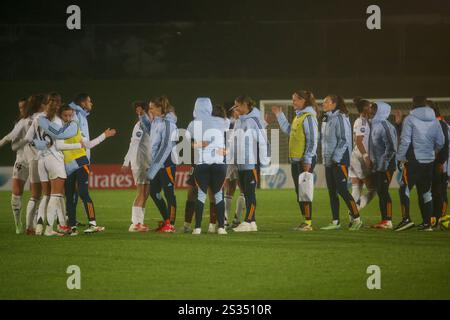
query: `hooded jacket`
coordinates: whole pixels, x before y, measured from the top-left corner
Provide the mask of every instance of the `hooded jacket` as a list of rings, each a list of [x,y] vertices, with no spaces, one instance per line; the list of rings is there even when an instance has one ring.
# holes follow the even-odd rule
[[[352,145],[352,131],[350,122],[348,116],[343,114],[338,110],[333,111],[326,112],[327,120],[322,130],[322,153],[324,165],[328,167],[334,164],[342,163],[349,165],[349,161]]]
[[[389,104],[379,101],[376,102],[378,107],[375,115],[371,121],[371,129],[369,137],[369,156],[374,165],[373,168],[374,171],[384,172],[388,170],[390,164],[395,158],[397,147],[397,136],[395,127],[387,120],[391,111],[391,107]]]
[[[198,98],[195,103],[193,114],[194,120],[190,122],[187,128],[191,139],[196,143],[208,142],[208,146],[202,147],[194,148],[195,156],[194,155],[195,164],[224,164],[224,155],[220,150],[226,150],[225,135],[226,131],[230,128],[230,120],[228,119],[220,117],[212,116],[213,107],[210,98]]]
[[[153,180],[159,171],[166,166],[166,162],[171,162],[171,154],[174,147],[175,147],[178,140],[178,132],[176,124],[177,118],[173,113],[169,113],[164,116],[155,118],[151,121],[146,114],[140,117],[142,128],[146,133],[150,135],[150,144],[149,148],[150,152],[150,159],[151,163],[147,173],[148,179]]]
[[[317,116],[316,112],[312,106],[308,106],[301,110],[296,110],[296,116],[299,117],[305,113],[309,113],[315,116],[308,115],[303,123],[303,128],[306,140],[305,147],[305,151],[301,159],[293,158],[289,159],[292,161],[303,161],[310,164],[312,162],[312,158],[317,155],[318,135],[318,125]],[[277,115],[277,119],[281,129],[284,133],[289,134],[291,130],[291,126],[285,116],[282,112]]]
[[[397,161],[417,161],[420,163],[432,163],[435,159],[435,152],[440,150],[444,145],[444,137],[441,126],[436,118],[433,110],[427,106],[414,108],[403,122],[399,148],[397,155]]]
[[[232,146],[232,157],[239,171],[252,170],[259,164],[261,168],[268,167],[270,164],[269,147],[265,123],[261,118],[260,109],[254,108],[247,114],[243,115],[242,114],[236,122],[233,133]]]

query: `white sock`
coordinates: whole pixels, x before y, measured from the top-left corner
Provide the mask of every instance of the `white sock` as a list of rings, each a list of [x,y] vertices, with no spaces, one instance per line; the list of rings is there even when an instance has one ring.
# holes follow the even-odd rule
[[[358,218],[354,218],[353,221],[354,222],[359,222],[360,221],[360,217],[356,217]]]
[[[68,219],[66,207],[66,203],[64,195],[61,195],[60,200],[61,203],[60,204],[64,218],[65,224],[66,226],[67,224]]]
[[[352,196],[357,204],[360,199],[361,197],[362,188],[362,185],[360,184],[352,184]]]
[[[225,217],[228,217],[228,214],[231,208],[232,201],[232,197],[227,195],[224,196],[225,212]]]
[[[335,225],[338,225],[339,224],[339,220],[334,220],[331,222]]]
[[[49,198],[49,196],[44,195],[41,200],[38,209],[38,213],[37,217],[38,223],[44,224],[44,223],[46,219],[46,215]]]
[[[376,190],[374,189],[369,189],[367,193],[362,196],[361,195],[359,209],[361,209],[365,207],[375,196],[376,194]]]
[[[145,208],[143,207],[141,208],[140,223],[143,224],[144,224],[145,214]]]
[[[33,229],[35,229],[37,225],[38,210],[40,205],[41,199],[40,199],[36,201],[34,213],[33,222]]]
[[[246,205],[245,202],[245,198],[242,192],[237,200],[236,212],[236,216],[238,220],[241,220],[241,216],[244,209]]]
[[[15,222],[16,226],[17,225],[20,223],[21,219],[21,213],[22,197],[21,195],[19,196],[12,194],[11,197],[11,206]]]
[[[135,225],[139,224],[140,222],[140,211],[141,207],[137,207],[133,206],[132,209],[132,224]]]
[[[26,212],[26,228],[29,229],[33,229],[34,220],[35,210],[37,202],[37,201],[35,198],[31,197],[28,202]]]
[[[47,212],[47,220],[49,225],[52,226],[56,217],[58,217],[59,223],[61,226],[65,226],[65,218],[62,207],[61,206],[61,202],[60,198],[63,197],[61,194],[52,194],[48,203]]]

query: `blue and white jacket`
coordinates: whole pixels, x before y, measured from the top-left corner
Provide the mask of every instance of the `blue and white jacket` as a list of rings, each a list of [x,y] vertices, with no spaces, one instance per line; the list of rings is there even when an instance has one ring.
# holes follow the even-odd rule
[[[426,106],[413,109],[403,122],[399,148],[397,154],[397,161],[412,161],[416,160],[420,163],[432,163],[435,159],[435,152],[439,151],[445,144],[443,132],[438,120],[436,119],[434,110],[427,106]]]
[[[176,116],[172,113],[169,113],[164,116],[155,118],[151,121],[146,114],[140,117],[141,125],[142,129],[148,134],[150,135],[150,158],[151,162],[148,170],[147,175],[150,180],[153,180],[161,168],[162,169],[168,165],[173,165],[177,161],[172,161],[172,152],[174,149],[178,140],[178,132],[176,124],[177,120]]]
[[[250,170],[255,169],[257,163],[262,168],[268,167],[270,164],[269,146],[266,129],[266,123],[261,118],[260,109],[254,108],[248,114],[242,115],[239,118],[236,122],[233,132],[232,146],[233,158],[238,167],[238,171]]]
[[[208,145],[204,147],[195,147],[194,150],[195,154],[194,159],[195,164],[225,164],[225,159],[224,154],[219,150],[226,150],[226,144],[225,135],[230,126],[230,120],[225,118],[212,116],[213,107],[210,98],[205,97],[201,97],[196,100],[193,113],[194,120],[189,123],[187,130],[191,140],[193,140],[195,144],[200,144],[203,142],[208,142]]]
[[[290,158],[290,161],[302,161],[308,164],[312,164],[312,158],[317,156],[318,136],[319,138],[318,129],[318,125],[317,116],[316,112],[312,106],[308,106],[303,109],[295,111],[297,117],[299,117],[305,113],[310,113],[315,116],[310,116],[310,115],[305,118],[303,128],[306,140],[305,149],[304,153],[303,158]],[[282,111],[277,115],[277,119],[281,129],[285,134],[290,134],[291,129],[291,125]]]
[[[339,110],[335,110],[326,113],[327,119],[325,126],[322,130],[322,135],[321,139],[322,145],[322,154],[324,165],[328,167],[340,163],[349,165],[352,143],[352,131],[350,122],[348,116],[342,114]]]
[[[80,130],[83,136],[89,140],[90,140],[89,127],[88,121],[87,118],[88,117],[90,113],[78,105],[73,102],[72,101],[69,105],[75,112],[73,119],[74,120],[78,122]],[[88,159],[90,160],[90,151],[88,148],[86,151]]]
[[[389,166],[395,158],[397,147],[397,135],[395,127],[387,120],[391,111],[391,107],[389,104],[379,101],[375,101],[378,107],[375,115],[371,121],[371,129],[369,137],[369,156],[373,164],[373,170],[375,171],[384,172],[388,170]]]

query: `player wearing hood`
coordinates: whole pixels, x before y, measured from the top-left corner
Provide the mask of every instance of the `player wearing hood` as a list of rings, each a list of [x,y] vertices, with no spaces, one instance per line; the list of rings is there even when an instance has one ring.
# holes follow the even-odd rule
[[[326,124],[322,128],[322,153],[325,170],[326,181],[329,194],[333,220],[329,225],[321,228],[323,230],[335,230],[340,229],[339,208],[339,201],[338,194],[342,197],[346,204],[352,218],[349,230],[360,230],[362,223],[357,206],[354,199],[347,189],[348,169],[349,166],[352,141],[351,125],[348,117],[348,111],[343,98],[336,95],[328,95],[324,100],[323,105],[323,109],[326,114]]]
[[[295,187],[297,201],[299,205],[301,213],[306,222],[300,224],[295,230],[302,231],[312,231],[312,202],[299,202],[299,184],[298,186],[299,175],[304,172],[313,172],[317,161],[318,129],[317,112],[317,105],[314,96],[312,92],[300,90],[293,93],[292,98],[292,102],[295,112],[295,116],[291,125],[279,106],[273,106],[272,111],[276,116],[281,129],[285,133],[289,135],[289,158],[291,165],[291,172]]]
[[[428,106],[426,97],[420,96],[413,97],[413,109],[403,122],[401,137],[397,155],[397,159],[400,163],[401,168],[407,162],[407,170],[403,170],[407,183],[406,194],[409,198],[411,190],[415,186],[417,187],[419,206],[422,216],[423,222],[417,228],[422,231],[432,231],[431,224],[431,219],[433,212],[433,206],[431,189],[433,169],[435,158],[435,153],[443,148],[445,141],[441,126],[436,118],[434,111]],[[405,226],[411,227],[413,224],[409,216],[409,212],[406,212],[401,223],[396,228],[397,231],[405,230]]]
[[[395,156],[397,148],[397,137],[395,127],[387,120],[391,111],[391,105],[377,100],[372,106],[372,115],[368,149],[369,155],[369,161],[368,165],[372,170],[377,193],[379,198],[379,204],[381,215],[381,221],[372,227],[382,229],[392,229],[392,201],[389,192],[389,187],[395,168]]]
[[[229,120],[225,118],[212,115],[213,107],[210,98],[198,98],[195,103],[193,115],[195,119],[187,126],[187,131],[192,141],[194,149],[194,164],[195,162],[194,174],[195,182],[198,188],[197,199],[195,205],[195,227],[192,234],[197,235],[201,234],[201,225],[204,206],[209,187],[214,196],[218,227],[216,232],[220,235],[228,234],[225,229],[223,188],[226,172],[226,167],[224,158],[226,151],[225,134],[229,127]]]
[[[256,215],[256,189],[258,182],[258,166],[264,167],[269,165],[270,159],[268,156],[268,141],[265,129],[266,125],[261,118],[260,110],[256,108],[253,100],[248,96],[240,96],[235,99],[236,110],[240,116],[236,123],[233,135],[232,144],[233,159],[237,162],[238,168],[240,184],[245,197],[246,207],[246,213],[245,220],[233,230],[236,232],[257,232]]]
[[[152,119],[141,109],[140,120],[143,128],[147,134],[151,136],[150,145],[150,166],[147,172],[147,175],[150,181],[150,194],[162,217],[163,221],[157,231],[160,232],[175,232],[176,207],[175,184],[175,179],[176,165],[172,158],[172,153],[178,137],[176,124],[177,120],[169,101],[167,97],[163,96],[150,101],[149,109]],[[162,198],[161,191],[164,190],[165,200]]]

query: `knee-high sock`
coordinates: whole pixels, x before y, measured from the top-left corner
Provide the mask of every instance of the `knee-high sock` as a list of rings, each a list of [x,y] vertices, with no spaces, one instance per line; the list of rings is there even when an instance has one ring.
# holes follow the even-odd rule
[[[33,229],[35,212],[37,207],[38,200],[32,197],[31,197],[28,202],[27,206],[26,215],[26,228],[29,229]]]
[[[228,219],[228,215],[231,208],[232,202],[232,196],[226,195],[224,197],[224,206],[225,204],[224,211],[226,221]]]
[[[210,224],[215,224],[217,223],[217,219],[216,204],[214,202],[210,202]]]
[[[145,214],[145,207],[142,207],[140,211],[139,222],[142,224],[144,224]]]
[[[39,205],[37,223],[43,225],[46,219],[46,215],[49,199],[51,197],[44,195]]]
[[[140,207],[133,206],[132,209],[132,215],[131,220],[133,225],[136,225],[140,223],[140,212],[142,208]]]
[[[245,197],[243,193],[241,193],[237,200],[236,210],[235,215],[236,220],[240,220],[243,211],[246,206]]]
[[[366,194],[365,194],[360,197],[359,209],[361,209],[368,205],[373,198],[374,198],[376,194],[376,190],[375,188],[371,188],[369,189],[368,190]]]
[[[11,206],[16,226],[17,225],[21,222],[21,214],[22,196],[20,195],[16,195],[12,194],[11,197]]]
[[[48,203],[47,212],[47,219],[48,225],[53,226],[55,220],[57,217],[61,226],[65,226],[65,219],[61,205],[61,199],[59,199],[63,197],[61,194],[52,194]]]
[[[360,201],[362,189],[363,186],[360,184],[352,184],[352,192],[351,194],[355,201],[356,202],[358,203]]]

